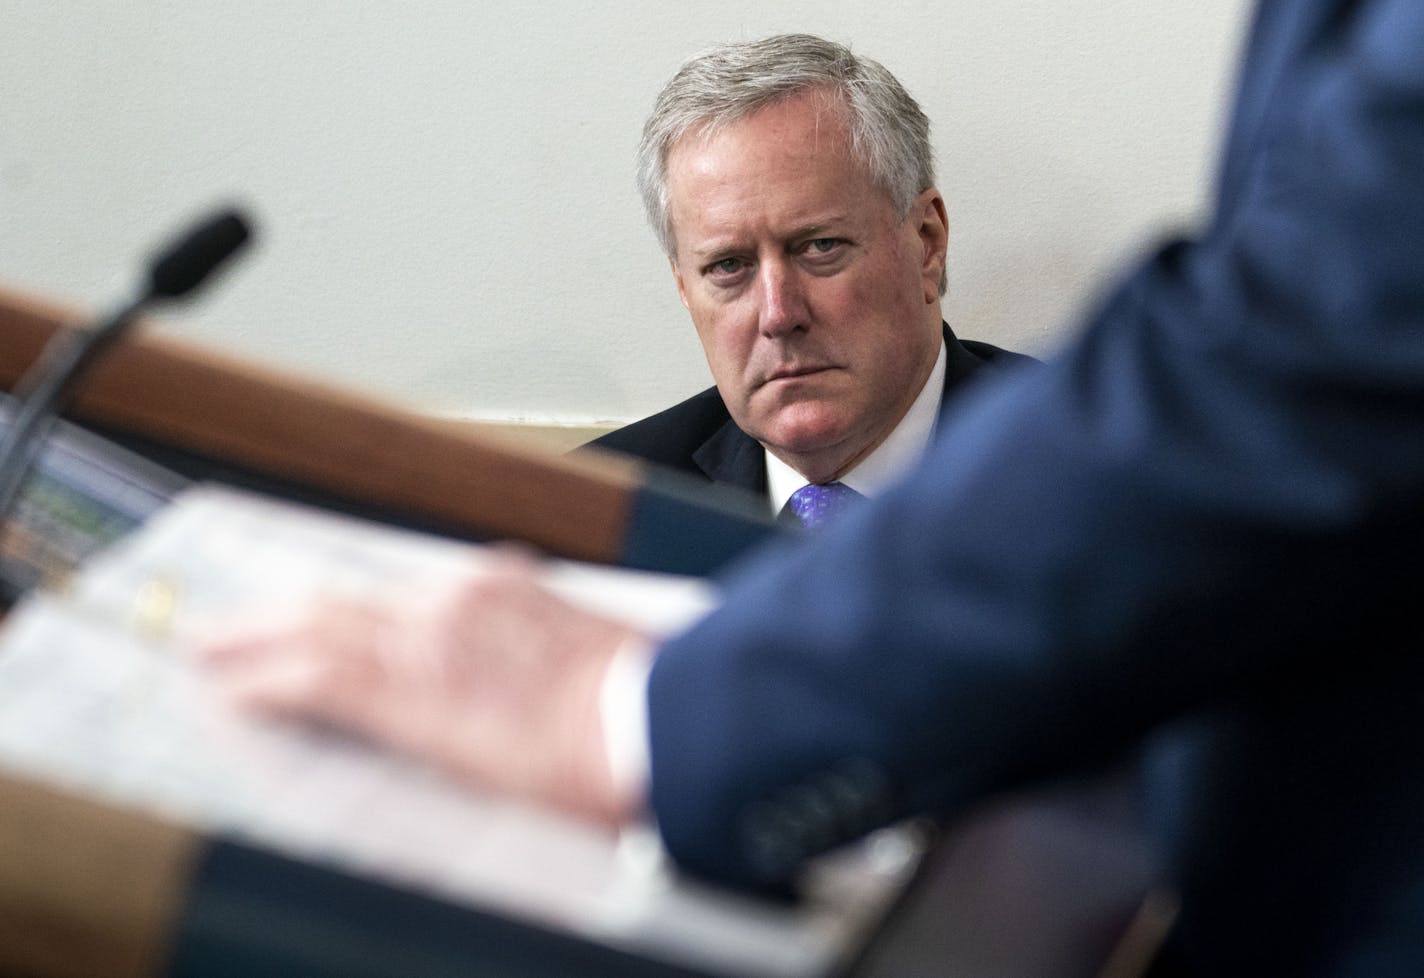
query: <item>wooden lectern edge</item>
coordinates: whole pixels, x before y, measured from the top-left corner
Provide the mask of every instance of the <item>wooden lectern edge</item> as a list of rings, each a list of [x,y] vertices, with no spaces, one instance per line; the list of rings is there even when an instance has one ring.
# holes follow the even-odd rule
[[[97,803],[0,773],[0,973],[55,978],[88,978],[95,975],[135,978],[165,974],[181,922],[188,890],[206,841],[191,830],[137,813]]]
[[[133,335],[111,350],[84,381],[68,414],[209,457],[481,535],[520,539],[556,555],[609,563],[618,561],[641,476],[637,463],[593,453],[559,457],[520,447],[472,424],[457,427],[338,387],[159,334],[150,320],[137,324]],[[0,384],[11,388],[54,331],[79,319],[71,308],[11,289],[0,287]]]

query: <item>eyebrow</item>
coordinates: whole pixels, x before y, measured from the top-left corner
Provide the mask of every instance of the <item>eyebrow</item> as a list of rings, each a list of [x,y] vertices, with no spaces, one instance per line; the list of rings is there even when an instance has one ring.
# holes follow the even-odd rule
[[[795,228],[783,236],[784,240],[795,241],[819,236],[829,228],[844,224],[848,220],[847,215],[838,213]],[[734,255],[742,251],[744,246],[734,241],[716,241],[704,248],[689,248],[689,255],[699,263],[715,262]]]

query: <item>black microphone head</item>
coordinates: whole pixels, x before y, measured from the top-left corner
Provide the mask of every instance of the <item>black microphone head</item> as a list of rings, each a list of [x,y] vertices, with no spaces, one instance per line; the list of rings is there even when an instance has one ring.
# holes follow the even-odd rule
[[[153,262],[150,272],[150,295],[156,297],[178,297],[186,294],[198,285],[220,264],[235,253],[249,240],[250,232],[247,222],[236,210],[226,210],[205,220],[160,254]]]

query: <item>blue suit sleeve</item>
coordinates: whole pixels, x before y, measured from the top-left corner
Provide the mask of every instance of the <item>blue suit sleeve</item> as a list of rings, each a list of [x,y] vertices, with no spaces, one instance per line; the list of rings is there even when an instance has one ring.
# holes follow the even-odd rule
[[[804,858],[896,816],[953,810],[984,794],[1095,764],[1125,749],[1158,724],[1293,671],[1335,667],[1338,649],[1368,647],[1369,629],[1385,629],[1402,604],[1396,562],[1420,549],[1424,470],[1424,62],[1424,10],[1414,2],[1321,2],[1263,6],[1246,65],[1214,218],[1197,241],[1167,245],[1120,285],[1072,344],[1043,367],[989,386],[955,415],[913,476],[823,537],[760,554],[727,589],[725,608],[663,648],[651,676],[652,805],[670,850],[695,871],[761,886],[784,881]]]

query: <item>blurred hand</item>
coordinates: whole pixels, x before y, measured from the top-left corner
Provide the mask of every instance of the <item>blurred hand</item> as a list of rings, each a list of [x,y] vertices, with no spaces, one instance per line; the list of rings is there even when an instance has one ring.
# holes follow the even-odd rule
[[[634,817],[642,801],[614,783],[605,749],[599,706],[600,684],[617,649],[639,633],[629,627],[573,607],[537,585],[532,560],[503,556],[489,572],[450,583],[418,600],[326,600],[287,618],[225,628],[197,642],[198,655],[219,688],[241,705],[271,715],[324,721],[416,755],[468,781],[610,824]]]

